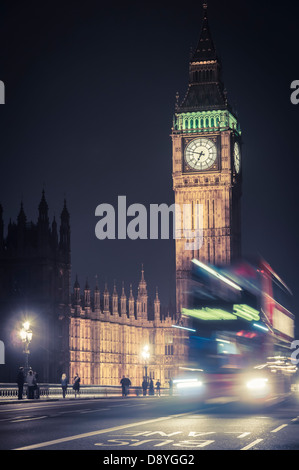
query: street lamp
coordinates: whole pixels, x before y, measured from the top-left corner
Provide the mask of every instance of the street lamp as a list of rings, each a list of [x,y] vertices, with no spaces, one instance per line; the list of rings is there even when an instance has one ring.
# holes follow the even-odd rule
[[[29,369],[29,353],[30,355],[29,345],[32,339],[32,332],[30,329],[30,323],[27,321],[23,323],[23,327],[20,332],[20,336],[22,341],[24,344],[24,348],[23,352],[25,355],[25,373],[26,375]]]
[[[147,361],[148,361],[150,356],[149,347],[148,345],[145,345],[142,350],[142,356],[145,362],[145,378],[147,383],[148,372],[147,374]]]

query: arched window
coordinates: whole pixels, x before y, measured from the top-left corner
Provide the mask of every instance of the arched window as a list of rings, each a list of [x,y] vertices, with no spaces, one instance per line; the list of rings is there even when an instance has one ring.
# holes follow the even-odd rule
[[[193,119],[191,119],[190,122],[190,129],[193,129]]]
[[[200,124],[201,128],[205,127],[204,126],[204,121],[205,120],[201,119]]]
[[[198,128],[198,119],[196,119],[195,122],[195,128]]]
[[[214,118],[211,118],[211,127],[214,127]]]
[[[207,117],[205,123],[207,129],[209,126],[209,120]]]
[[[188,129],[188,121],[186,118],[185,123],[185,129]]]

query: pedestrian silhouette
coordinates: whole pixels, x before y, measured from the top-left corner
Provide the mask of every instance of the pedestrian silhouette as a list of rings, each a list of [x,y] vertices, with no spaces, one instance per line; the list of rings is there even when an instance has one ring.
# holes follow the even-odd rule
[[[149,395],[154,395],[154,384],[152,379],[150,380],[149,389]]]
[[[142,384],[143,396],[146,396],[148,385],[148,383],[146,377],[144,377]]]
[[[68,383],[66,374],[64,373],[63,372],[61,379],[61,384],[63,396],[63,398],[65,398],[67,390]]]
[[[80,391],[80,378],[77,372],[74,378],[73,387],[73,388],[75,392],[75,399],[77,395],[77,392],[79,395]]]
[[[34,375],[32,370],[31,368],[28,372],[26,379],[27,385],[27,393],[28,399],[34,399],[34,388],[36,383]]]
[[[161,382],[160,384],[159,379],[156,383],[157,396],[158,394],[160,397],[160,392]]]
[[[37,372],[33,372],[34,378],[34,398],[39,399],[40,397],[40,390],[38,384],[38,374]]]
[[[126,397],[128,395],[129,391],[129,387],[131,386],[131,382],[130,379],[123,376],[120,382],[122,387],[122,397]]]
[[[23,367],[20,367],[18,372],[16,381],[18,386],[18,398],[20,401],[23,397],[23,389],[25,380],[24,369]]]

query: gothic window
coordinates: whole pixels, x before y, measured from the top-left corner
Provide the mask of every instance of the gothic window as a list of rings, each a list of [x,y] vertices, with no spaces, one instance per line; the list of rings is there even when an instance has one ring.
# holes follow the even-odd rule
[[[165,345],[165,355],[173,355],[173,344],[167,344],[169,345]]]
[[[165,335],[165,355],[173,355],[173,334],[171,333],[166,332]]]

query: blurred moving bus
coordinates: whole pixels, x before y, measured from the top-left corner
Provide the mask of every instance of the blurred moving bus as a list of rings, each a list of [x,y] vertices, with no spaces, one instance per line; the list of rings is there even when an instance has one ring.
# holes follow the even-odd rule
[[[197,260],[192,261],[193,268],[192,277],[188,286],[188,306],[182,309],[179,325],[189,329],[188,342],[189,360],[181,374],[173,381],[179,392],[192,392],[211,400],[237,400],[270,403],[288,395],[293,375],[297,369],[290,359],[291,353],[291,343],[294,338],[294,316],[290,310],[291,291],[265,260],[243,260],[232,265],[219,268],[205,264]],[[188,389],[188,381],[192,380]]]

